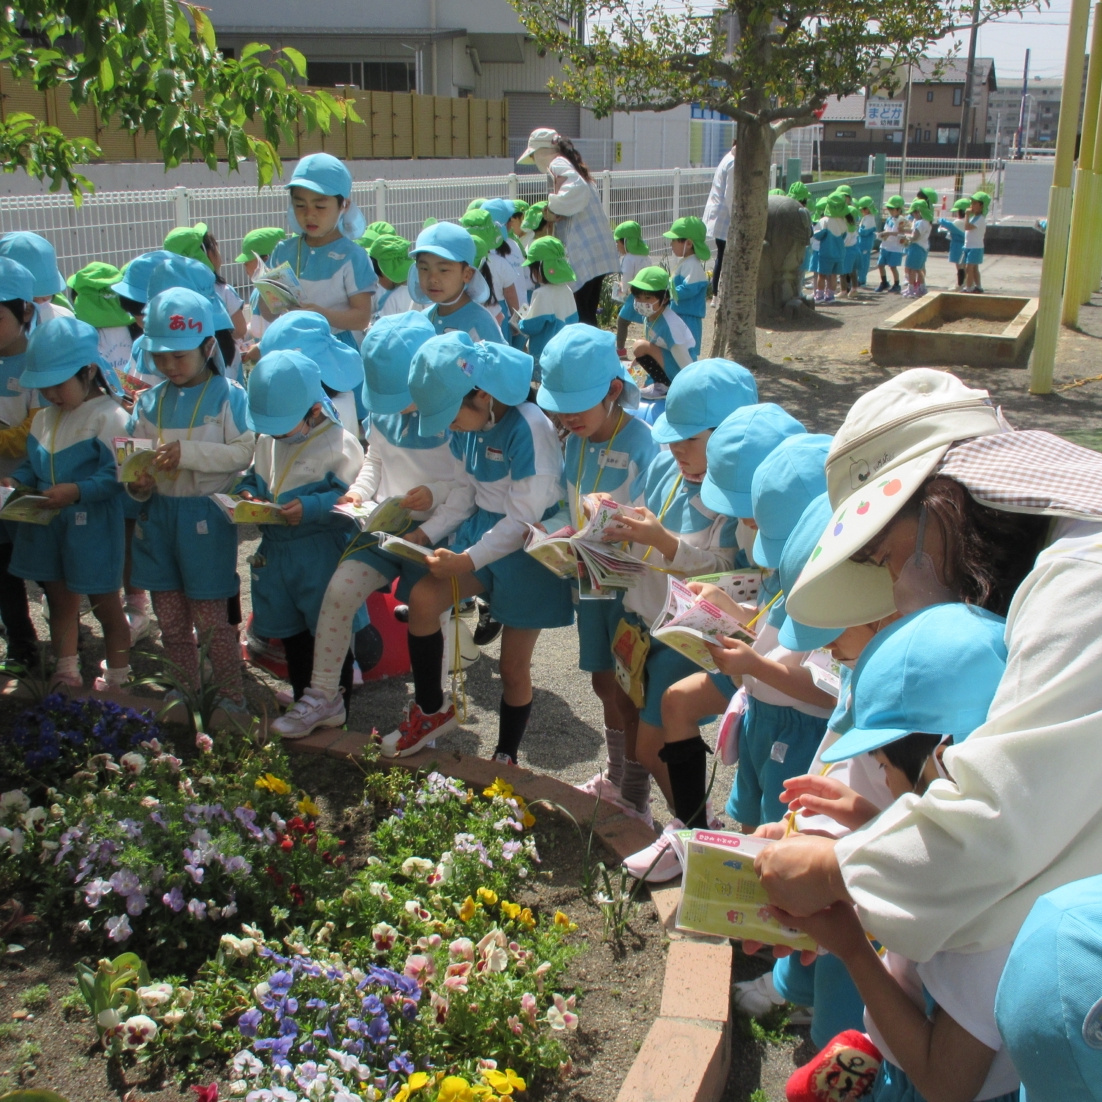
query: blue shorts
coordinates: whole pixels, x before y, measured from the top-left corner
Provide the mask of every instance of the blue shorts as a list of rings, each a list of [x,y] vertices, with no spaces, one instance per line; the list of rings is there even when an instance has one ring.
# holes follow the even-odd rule
[[[579,668],[586,672],[600,672],[613,669],[612,643],[620,620],[624,617],[622,592],[613,599],[579,599],[576,606],[577,624],[579,639]]]
[[[640,720],[656,727],[663,727],[661,710],[662,696],[669,687],[685,678],[701,671],[701,667],[679,652],[651,638],[650,647],[645,666],[645,687],[644,704],[640,714]]]
[[[926,265],[928,250],[921,246],[913,244],[908,246],[906,254],[905,263],[906,268],[913,270],[924,270]]]
[[[146,504],[137,500],[124,492],[122,495],[122,501],[123,515],[126,520],[137,520]]]
[[[293,539],[262,539],[257,558],[263,559],[263,566],[253,565],[250,573],[254,631],[260,638],[287,638],[305,631],[316,633],[317,622],[327,587],[347,543],[347,533],[336,528]],[[361,621],[354,631],[366,625],[366,613],[362,613]]]
[[[844,262],[844,270],[845,274],[850,274],[857,268],[859,256],[859,248],[856,244],[846,247]]]
[[[70,505],[60,511],[48,525],[24,523],[11,524],[15,530],[14,547],[8,571],[14,576],[41,582],[63,582],[72,593],[96,595],[114,592],[121,588],[124,551],[124,529],[121,497],[117,494],[105,501]]]
[[[399,558],[388,552],[380,551],[374,538],[364,534],[357,533],[349,546],[355,548],[358,542],[365,545],[359,549],[350,551],[345,557],[364,563],[379,573],[389,582],[400,579],[395,595],[400,602],[407,602],[413,586],[429,572],[422,564]]]
[[[239,592],[240,584],[236,569],[238,544],[236,528],[209,497],[169,497],[154,493],[138,518],[131,547],[132,559],[132,586],[152,592],[181,591],[192,600],[228,599]]]
[[[815,273],[819,273],[820,254],[820,250],[810,249],[810,245],[805,252],[806,264],[806,270]]]
[[[963,263],[966,265],[981,265],[984,261],[984,247],[979,248],[970,248],[964,250]]]
[[[904,256],[903,252],[892,251],[881,248],[879,252],[878,261],[878,266],[891,267],[898,267],[902,265]]]
[[[568,626],[573,623],[574,614],[569,581],[553,573],[521,549],[503,557],[474,572],[488,595],[491,616],[505,626],[520,629],[538,629]],[[501,515],[480,509],[462,523],[456,531],[450,549],[458,554],[470,547],[501,519]]]
[[[823,258],[820,252],[819,271],[820,275],[837,275],[846,274],[847,270],[845,264],[844,256],[832,258]]]
[[[764,822],[779,822],[788,809],[779,799],[785,779],[806,773],[826,730],[829,719],[810,716],[792,707],[770,704],[749,696],[747,710],[740,733],[740,756],[734,785],[726,806],[727,814],[737,822],[756,827]]]

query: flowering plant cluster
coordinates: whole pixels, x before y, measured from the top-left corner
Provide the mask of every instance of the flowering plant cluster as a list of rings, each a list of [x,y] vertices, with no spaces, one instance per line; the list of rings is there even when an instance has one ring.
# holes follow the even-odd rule
[[[154,737],[119,755],[97,752],[60,788],[48,789],[42,806],[34,807],[21,789],[0,795],[0,861],[9,879],[38,889],[37,913],[73,922],[95,951],[111,946],[142,951],[149,963],[202,959],[216,951],[221,933],[236,928],[242,917],[265,920],[274,907],[285,917],[312,908],[319,897],[340,893],[346,881],[340,843],[317,829],[318,807],[307,797],[299,798],[285,779],[289,767],[279,746],[237,744],[232,755],[216,753],[210,736],[199,734],[194,768],[188,768]]]
[[[34,707],[22,713],[0,741],[0,756],[5,772],[18,776],[25,774],[30,781],[43,784],[57,783],[75,772],[92,755],[105,753],[117,758],[141,744],[162,735],[150,711],[140,713],[107,700],[75,699],[55,693],[46,697]]]

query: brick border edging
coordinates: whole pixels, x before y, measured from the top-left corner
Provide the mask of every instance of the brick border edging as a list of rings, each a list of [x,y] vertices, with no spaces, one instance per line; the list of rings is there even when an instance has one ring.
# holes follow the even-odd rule
[[[666,961],[660,1011],[620,1089],[616,1102],[718,1102],[724,1091],[730,1065],[732,1036],[731,984],[734,959],[731,941],[719,938],[686,938],[673,927],[680,890],[676,885],[651,888],[651,895],[670,943]],[[435,747],[407,758],[381,760],[413,771],[434,769],[482,788],[502,776],[527,801],[547,800],[568,810],[583,828],[595,817],[595,833],[621,860],[653,842],[656,833],[641,822],[559,780],[537,772]],[[302,739],[283,743],[289,754],[322,755],[335,759],[358,758],[373,740],[371,735],[338,729],[321,729]],[[158,705],[158,701],[117,692],[84,694],[140,710]]]

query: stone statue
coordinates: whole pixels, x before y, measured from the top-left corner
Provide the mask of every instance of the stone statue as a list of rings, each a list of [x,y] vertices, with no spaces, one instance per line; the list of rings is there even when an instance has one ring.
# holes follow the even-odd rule
[[[794,319],[806,308],[813,308],[813,302],[803,297],[801,274],[804,253],[812,235],[811,220],[808,211],[795,200],[787,196],[770,196],[768,200],[768,219],[759,272],[758,295],[758,323],[783,315]]]

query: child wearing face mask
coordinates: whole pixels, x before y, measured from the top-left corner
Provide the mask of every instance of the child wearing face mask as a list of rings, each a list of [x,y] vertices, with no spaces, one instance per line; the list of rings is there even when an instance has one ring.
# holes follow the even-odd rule
[[[120,485],[115,478],[114,437],[125,434],[126,414],[108,389],[104,374],[108,367],[99,353],[99,337],[94,327],[70,317],[58,317],[40,325],[30,337],[20,386],[37,391],[49,405],[35,413],[27,443],[27,458],[3,484],[29,487],[47,499],[40,508],[58,511],[48,524],[20,523],[16,529],[10,572],[19,577],[39,580],[47,594],[52,646],[57,662],[54,682],[77,690],[82,687],[77,650],[81,595],[87,595],[103,630],[106,655],[104,674],[95,681],[96,689],[120,688],[129,677],[130,636],[120,597],[123,560],[123,522]]]
[[[215,681],[220,684],[221,708],[247,722],[238,635],[228,618],[227,601],[239,593],[236,530],[209,495],[228,492],[252,461],[256,437],[247,422],[247,400],[243,388],[225,378],[213,334],[214,314],[210,299],[186,288],[173,288],[152,297],[144,313],[147,348],[165,381],[139,395],[124,435],[153,440],[156,450],[152,469],[126,488],[143,506],[135,527],[132,550],[134,586],[150,591],[167,655],[194,687],[199,684],[199,651],[195,639],[207,643]]]
[[[415,260],[406,285],[415,304],[428,307],[423,311],[437,333],[460,332],[468,334],[472,340],[505,343],[501,328],[483,304],[489,299],[489,287],[475,266],[477,253],[475,242],[467,230],[451,223],[441,222],[422,229],[409,253]]]
[[[300,159],[287,186],[289,194],[288,223],[293,235],[275,246],[269,259],[272,267],[288,261],[301,285],[301,309],[323,315],[337,338],[356,350],[372,319],[372,298],[379,282],[367,254],[357,241],[367,227],[361,211],[351,200],[353,178],[345,165],[331,154],[314,153]],[[274,319],[261,301],[261,311],[269,321]]]
[[[676,261],[671,277],[672,311],[685,322],[694,339],[694,346],[698,353],[702,346],[702,327],[707,305],[708,279],[702,263],[712,256],[706,244],[707,230],[702,219],[690,216],[677,219],[662,236],[671,242],[670,247]]]
[[[688,366],[671,385],[664,414],[654,423],[653,440],[667,445],[630,489],[633,501],[641,501],[638,518],[623,516],[606,538],[632,541],[631,553],[653,567],[624,596],[624,610],[636,625],[644,630],[652,623],[666,602],[668,570],[680,576],[719,572],[732,568],[737,550],[734,519],[711,509],[700,490],[708,468],[708,443],[715,429],[732,411],[755,402],[757,391],[751,372],[728,360],[710,359]],[[651,638],[644,671],[644,695],[635,747],[627,747],[626,754],[656,780],[668,802],[674,804],[666,771],[657,753],[663,745],[661,703],[665,689],[697,668],[691,659]],[[633,792],[635,810],[650,821],[649,789]]]
[[[319,367],[302,352],[280,351],[263,355],[249,377],[247,423],[258,436],[252,468],[233,491],[243,497],[278,503],[286,525],[262,525],[263,539],[252,561],[253,630],[261,637],[282,639],[294,698],[299,700],[310,681],[319,614],[325,590],[349,540],[348,526],[333,510],[362,468],[363,451],[355,437],[342,428],[323,389]],[[340,675],[345,700],[349,699],[352,686],[352,662],[347,652]]]
[[[366,453],[359,475],[339,501],[361,504],[400,496],[417,524],[429,519],[435,506],[446,499],[456,477],[456,462],[449,446],[450,435],[446,429],[426,437],[419,433],[420,418],[409,390],[410,367],[415,354],[436,332],[425,316],[413,311],[379,318],[365,336],[361,351],[364,369],[363,402],[370,411],[366,423]],[[340,726],[346,719],[347,697],[342,697],[340,677],[358,616],[371,593],[399,579],[397,598],[406,601],[413,586],[426,572],[423,566],[379,549],[375,536],[355,533],[328,583],[320,610],[310,683],[292,709],[272,724],[272,729],[286,739],[301,738],[320,726]]]
[[[995,995],[1011,946],[975,953],[943,951],[918,965],[888,951],[882,958],[867,938],[852,904],[846,901],[805,919],[777,912],[785,922],[804,930],[845,964],[865,1003],[866,1037],[840,1036],[788,1081],[787,1097],[802,1102],[827,1098],[818,1084],[843,1076],[855,1048],[871,1059],[866,1076],[876,1078],[863,1096],[874,1102],[943,1097],[1008,1102],[1019,1097],[1019,1077],[1002,1042],[995,1020]],[[929,607],[904,617],[878,633],[864,651],[853,675],[854,726],[821,755],[827,764],[865,754],[874,756],[894,797],[923,792],[941,778],[952,778],[952,747],[982,724],[1006,667],[1005,620],[982,609],[958,602]],[[853,793],[837,801],[839,818],[857,827],[877,816],[879,809]]]
[[[624,505],[643,505],[643,498],[633,499],[632,488],[660,450],[647,423],[627,412],[639,404],[638,388],[619,359],[613,334],[579,323],[562,329],[543,349],[543,380],[537,395],[538,405],[555,417],[566,432],[563,496],[569,507],[564,522],[577,529],[586,523],[586,498],[610,498]],[[649,790],[649,775],[637,759],[634,740],[639,715],[629,699],[618,691],[611,648],[623,611],[623,592],[610,599],[576,600],[579,641],[579,667],[590,674],[592,686],[603,707],[607,761],[604,769],[578,788],[585,793],[622,805],[633,816]],[[553,531],[558,519],[546,522]]]
[[[652,400],[663,398],[670,384],[680,370],[696,359],[696,341],[685,322],[669,308],[671,301],[669,276],[663,267],[651,266],[641,270],[629,284],[633,295],[635,312],[644,320],[644,339],[635,343],[634,359],[647,370],[651,383],[641,391],[643,397]]]
[[[58,269],[56,251],[50,241],[38,234],[28,231],[15,231],[0,236],[0,257],[7,258],[20,264],[31,273],[33,284],[33,301],[37,322],[41,324],[56,317],[72,317],[73,313],[64,297],[65,291],[65,281]]]
[[[565,327],[578,323],[578,315],[573,293],[568,285],[577,278],[565,254],[562,242],[552,236],[534,242],[524,263],[530,269],[536,289],[520,323],[520,331],[528,336],[528,350],[535,360],[535,374],[538,382],[541,369],[541,355],[548,342]]]
[[[487,593],[491,617],[503,625],[500,666],[502,693],[495,761],[515,764],[532,705],[531,658],[542,628],[567,626],[574,620],[569,585],[522,550],[528,524],[538,524],[557,513],[563,456],[552,424],[536,406],[527,401],[532,375],[532,357],[505,344],[475,343],[466,333],[448,333],[427,341],[414,356],[409,379],[410,392],[420,416],[418,431],[425,438],[450,428],[452,453],[458,461],[457,482],[434,514],[405,538],[437,549],[425,562],[430,573],[414,586],[409,600],[409,650],[416,694],[398,728],[383,739],[382,754],[391,757],[407,756],[457,725],[455,702],[444,698],[440,675],[444,646],[439,617],[461,599]],[[451,549],[435,546],[452,532]]]

